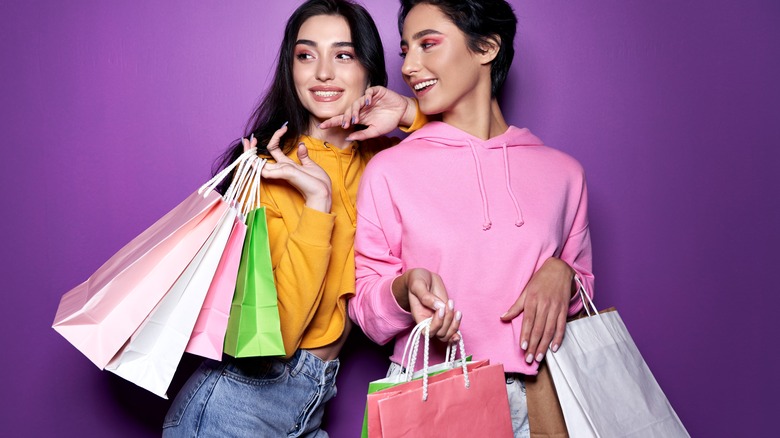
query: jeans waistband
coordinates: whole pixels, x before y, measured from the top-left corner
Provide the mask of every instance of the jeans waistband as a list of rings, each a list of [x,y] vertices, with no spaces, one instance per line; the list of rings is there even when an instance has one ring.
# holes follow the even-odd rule
[[[292,376],[302,373],[316,380],[320,380],[324,383],[335,378],[341,364],[338,359],[328,361],[324,361],[315,355],[304,349],[298,349],[288,361]]]

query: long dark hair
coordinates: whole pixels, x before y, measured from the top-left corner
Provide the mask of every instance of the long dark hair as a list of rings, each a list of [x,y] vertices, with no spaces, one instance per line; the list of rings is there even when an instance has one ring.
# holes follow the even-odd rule
[[[485,44],[497,35],[500,39],[500,45],[499,50],[491,65],[491,96],[496,97],[503,86],[512,63],[515,51],[513,45],[516,32],[517,19],[511,6],[504,0],[402,0],[398,18],[398,25],[399,33],[403,33],[403,24],[410,10],[418,4],[429,4],[437,7],[465,34],[470,51],[477,53],[484,52]]]
[[[285,154],[290,153],[295,146],[295,140],[309,128],[310,114],[302,105],[295,91],[292,71],[295,44],[300,27],[310,18],[321,15],[337,15],[343,17],[348,23],[357,59],[366,70],[369,84],[387,86],[387,78],[383,46],[375,23],[363,6],[348,0],[308,0],[296,9],[287,22],[274,76],[269,88],[247,123],[243,137],[249,137],[252,133],[258,140],[258,154],[266,156],[270,156],[265,148],[274,132],[288,121],[287,130],[280,143]],[[217,160],[213,169],[214,174],[236,160],[244,150],[240,139],[236,139]],[[230,180],[225,180],[217,190],[224,193]]]

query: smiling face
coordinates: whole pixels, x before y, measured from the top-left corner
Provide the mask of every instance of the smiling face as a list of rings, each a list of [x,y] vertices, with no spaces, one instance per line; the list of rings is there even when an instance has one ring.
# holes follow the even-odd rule
[[[428,4],[419,4],[411,9],[404,22],[401,45],[401,52],[404,59],[402,71],[405,80],[417,98],[422,112],[426,114],[442,114],[445,119],[454,114],[467,114],[490,103],[490,62],[496,54],[489,51],[485,53],[474,53],[469,49],[465,35],[438,7]]]
[[[293,79],[298,97],[302,104],[311,115],[311,122],[314,126],[327,119],[344,113],[350,105],[364,93],[368,85],[367,72],[356,56],[348,22],[340,15],[319,15],[310,18],[303,23],[299,30],[294,49],[293,64]]]

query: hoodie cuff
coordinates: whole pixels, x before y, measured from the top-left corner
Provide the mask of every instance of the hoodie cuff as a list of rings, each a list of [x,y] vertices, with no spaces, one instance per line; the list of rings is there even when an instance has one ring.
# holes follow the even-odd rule
[[[384,309],[383,316],[387,324],[399,330],[403,330],[413,325],[414,319],[411,313],[400,307],[393,294],[392,289],[392,284],[396,277],[390,277],[382,280],[379,289],[380,293],[375,295],[374,306],[379,309]]]
[[[320,247],[325,247],[330,246],[332,234],[335,222],[335,214],[322,212],[308,207],[304,205],[298,226],[295,232],[296,239],[310,245]]]
[[[407,127],[399,126],[400,130],[406,133],[411,133],[423,127],[428,122],[428,118],[425,114],[421,112],[419,104],[417,99],[412,99],[415,103],[416,109],[416,113],[415,118],[411,126]]]

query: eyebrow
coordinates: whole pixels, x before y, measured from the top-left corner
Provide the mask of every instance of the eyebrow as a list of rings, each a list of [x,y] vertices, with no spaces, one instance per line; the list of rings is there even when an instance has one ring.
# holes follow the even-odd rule
[[[300,39],[295,42],[295,45],[301,44],[313,47],[317,47],[318,45],[317,43],[311,40],[304,39]],[[332,43],[332,47],[354,47],[354,44],[351,42],[337,42],[333,44]]]
[[[427,29],[420,31],[412,35],[411,39],[416,40],[421,38],[432,34],[441,35],[442,33],[433,29]],[[402,39],[400,42],[401,47],[402,46],[408,46],[408,42],[407,41]]]

